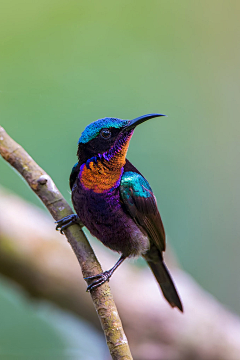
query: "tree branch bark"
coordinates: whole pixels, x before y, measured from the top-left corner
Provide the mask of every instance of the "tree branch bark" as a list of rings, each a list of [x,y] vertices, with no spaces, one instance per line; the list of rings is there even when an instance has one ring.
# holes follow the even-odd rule
[[[24,149],[11,138],[1,126],[0,128],[0,153],[4,159],[20,173],[27,182],[31,188],[45,205],[55,220],[59,220],[65,216],[73,214],[73,211],[61,194],[50,177],[35,162]],[[91,296],[101,324],[113,360],[125,359],[128,360],[132,359],[126,336],[124,332],[120,318],[109,287],[108,282],[91,292]],[[103,271],[85,235],[78,224],[68,227],[65,234],[77,258],[82,270],[83,277],[93,276]]]

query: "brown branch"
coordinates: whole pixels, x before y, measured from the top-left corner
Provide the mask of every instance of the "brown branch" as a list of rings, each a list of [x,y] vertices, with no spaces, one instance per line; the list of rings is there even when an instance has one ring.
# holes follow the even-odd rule
[[[45,205],[55,220],[58,220],[73,213],[71,208],[61,194],[50,177],[36,163],[23,148],[12,139],[1,126],[0,129],[0,153],[4,159],[14,167],[23,177],[27,182],[31,188]],[[100,320],[112,358],[113,359],[132,359],[126,336],[122,327],[121,321],[108,284],[107,282],[104,285],[96,289],[91,292],[92,299]],[[69,228],[64,232],[78,260],[82,270],[83,277],[93,276],[103,271],[86,237],[77,223]]]

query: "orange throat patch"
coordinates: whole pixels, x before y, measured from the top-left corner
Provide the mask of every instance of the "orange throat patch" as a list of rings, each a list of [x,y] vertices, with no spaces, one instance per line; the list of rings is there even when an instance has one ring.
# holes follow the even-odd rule
[[[91,190],[97,193],[104,193],[120,185],[121,178],[123,171],[123,167],[126,161],[126,156],[129,144],[130,137],[125,144],[108,160],[104,158],[98,160],[97,163],[93,162],[93,161],[89,163],[89,168],[84,164],[80,167],[79,179],[81,183],[86,189]]]
[[[102,193],[106,192],[119,185],[121,177],[123,170],[122,168],[113,171],[105,166],[101,161],[98,161],[97,164],[90,162],[88,169],[85,163],[82,169],[81,169],[79,178],[82,185],[89,190],[92,190],[97,193]]]

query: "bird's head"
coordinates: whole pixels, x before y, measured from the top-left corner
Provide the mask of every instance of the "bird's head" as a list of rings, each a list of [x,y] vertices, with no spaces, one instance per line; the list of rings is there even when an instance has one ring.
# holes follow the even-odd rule
[[[106,118],[100,119],[88,125],[82,133],[78,143],[78,151],[77,153],[80,165],[87,162],[89,159],[96,158],[103,159],[110,162],[114,157],[119,156],[125,160],[126,155],[130,139],[136,126],[154,117],[165,116],[161,114],[147,114],[131,120],[123,120],[116,118]]]

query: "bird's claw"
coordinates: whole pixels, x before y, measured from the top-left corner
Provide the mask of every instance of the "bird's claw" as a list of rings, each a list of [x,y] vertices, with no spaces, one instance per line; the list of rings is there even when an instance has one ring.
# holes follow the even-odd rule
[[[112,274],[110,271],[106,271],[100,274],[84,278],[84,280],[86,280],[97,279],[94,281],[89,285],[88,286],[86,290],[88,292],[98,287],[103,284],[107,281],[109,281],[110,278]]]
[[[57,224],[56,226],[56,230],[60,230],[60,233],[63,234],[64,234],[63,231],[71,225],[72,225],[80,221],[79,217],[75,214],[74,214],[67,216],[55,222]]]

